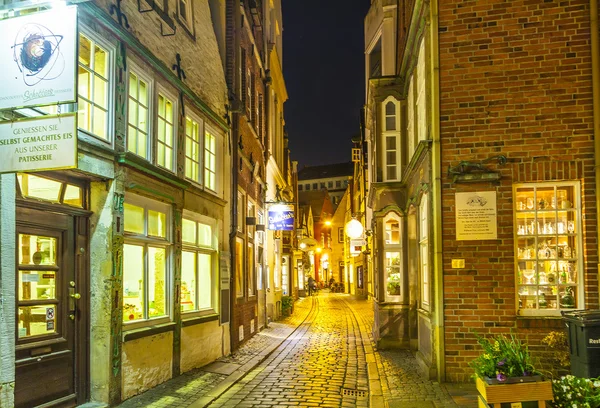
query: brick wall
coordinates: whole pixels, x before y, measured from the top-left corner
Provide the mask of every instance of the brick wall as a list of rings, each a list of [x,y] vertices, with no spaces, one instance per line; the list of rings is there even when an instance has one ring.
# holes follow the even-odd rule
[[[472,329],[482,334],[514,331],[528,343],[537,356],[542,356],[540,341],[549,330],[562,328],[560,319],[525,319],[516,317],[512,183],[557,180],[582,180],[582,204],[584,216],[584,232],[586,308],[598,308],[596,220],[594,184],[592,99],[589,2],[585,0],[551,1],[450,0],[439,2],[441,133],[443,188],[443,224],[446,372],[448,381],[466,381],[472,372],[467,364],[479,352]],[[456,241],[454,198],[457,191],[497,191],[498,240]],[[503,166],[488,166],[501,171],[500,183],[452,184],[445,171],[462,160],[479,161],[499,154],[505,155],[509,162]],[[451,258],[465,258],[466,269],[451,269]]]

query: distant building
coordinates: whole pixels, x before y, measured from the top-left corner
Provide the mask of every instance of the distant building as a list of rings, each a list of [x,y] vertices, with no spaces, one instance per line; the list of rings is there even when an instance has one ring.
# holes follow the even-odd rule
[[[352,177],[353,171],[353,162],[344,162],[335,164],[312,166],[304,166],[298,173],[298,192],[327,189],[335,209],[341,200],[348,185],[348,181]]]

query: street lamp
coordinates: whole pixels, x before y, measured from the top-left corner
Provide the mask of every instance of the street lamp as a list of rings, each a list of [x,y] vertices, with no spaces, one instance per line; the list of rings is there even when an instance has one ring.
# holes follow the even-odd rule
[[[353,239],[357,239],[361,237],[363,233],[364,229],[364,228],[361,222],[354,218],[353,217],[345,226],[345,233],[349,238]]]

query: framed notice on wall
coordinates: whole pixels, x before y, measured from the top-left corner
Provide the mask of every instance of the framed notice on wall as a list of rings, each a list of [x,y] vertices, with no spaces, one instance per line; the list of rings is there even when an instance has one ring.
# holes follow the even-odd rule
[[[493,240],[497,239],[497,216],[496,191],[487,191],[483,192],[477,192],[455,193],[456,240]]]

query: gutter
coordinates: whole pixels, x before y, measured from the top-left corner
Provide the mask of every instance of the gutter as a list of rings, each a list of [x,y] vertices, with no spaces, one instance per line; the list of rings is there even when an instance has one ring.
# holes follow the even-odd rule
[[[445,381],[446,372],[445,367],[445,344],[443,270],[442,233],[442,186],[440,120],[440,80],[438,22],[438,0],[430,0],[430,26],[429,31],[431,38],[429,52],[430,56],[431,82],[431,98],[432,104],[431,108],[432,162],[432,198],[431,196],[433,227],[433,271],[434,294],[432,315],[434,319],[433,325],[434,331],[434,346],[437,371],[437,381],[441,383]]]
[[[594,154],[595,184],[596,192],[600,191],[600,65],[600,58],[598,12],[598,0],[590,0],[590,19],[591,41],[592,74],[593,106],[593,125],[594,147]],[[600,195],[596,193],[596,212],[600,207]],[[598,236],[597,241],[599,244],[598,252],[600,252],[600,229],[596,226]],[[600,269],[598,274],[600,278]],[[598,221],[598,214],[596,218]],[[598,263],[598,269],[600,266]]]

